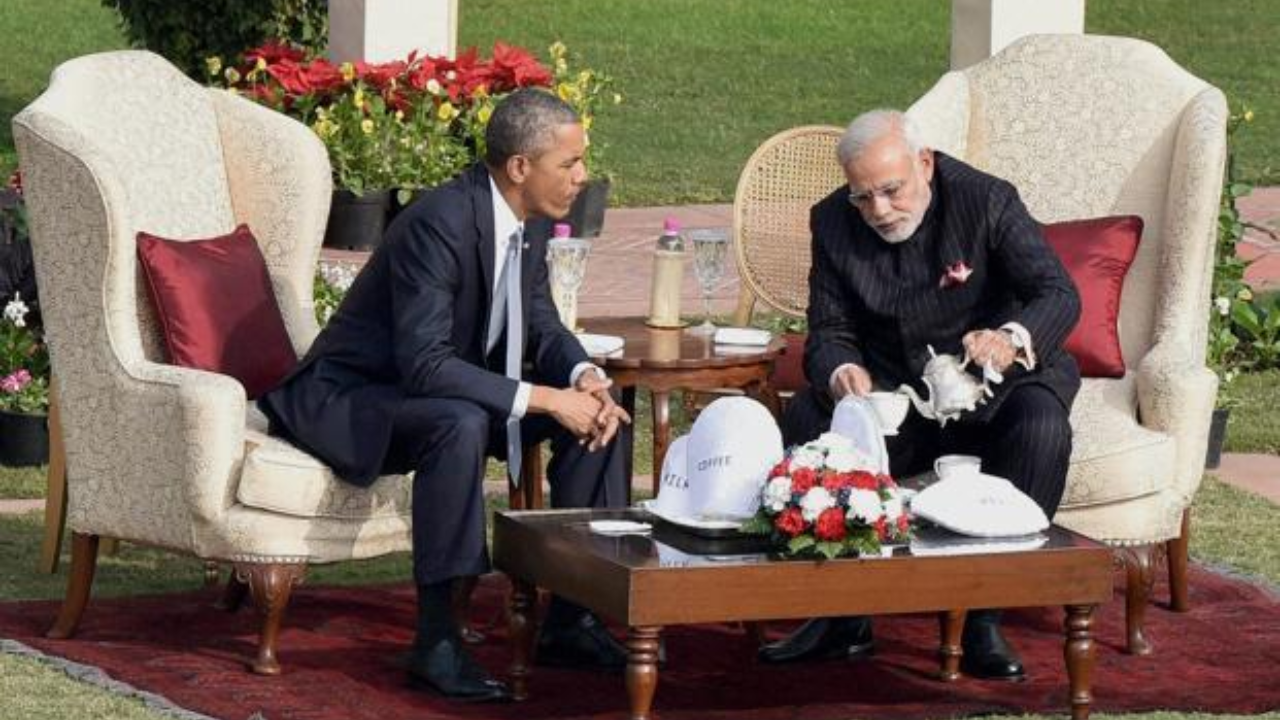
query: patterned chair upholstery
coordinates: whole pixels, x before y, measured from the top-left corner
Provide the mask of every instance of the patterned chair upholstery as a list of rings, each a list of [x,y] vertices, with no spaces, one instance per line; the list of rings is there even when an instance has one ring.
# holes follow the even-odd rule
[[[1180,68],[1160,48],[1136,39],[1082,35],[1026,37],[985,61],[960,72],[950,72],[909,109],[932,146],[1014,183],[1034,217],[1044,223],[1122,214],[1141,215],[1145,231],[1124,286],[1118,332],[1128,373],[1120,379],[1086,379],[1071,413],[1075,439],[1066,492],[1056,522],[1115,547],[1128,570],[1128,650],[1141,655],[1151,650],[1141,630],[1158,550],[1167,551],[1173,609],[1187,610],[1186,564],[1190,505],[1202,478],[1209,423],[1216,396],[1217,378],[1204,364],[1216,225],[1226,149],[1225,128],[1228,110],[1223,93]]]
[[[100,535],[158,546],[233,565],[241,597],[247,587],[263,615],[261,644],[252,668],[261,673],[278,673],[274,642],[291,587],[302,579],[307,564],[371,557],[410,549],[410,487],[405,476],[383,477],[366,491],[338,481],[323,463],[266,433],[266,424],[238,382],[226,376],[164,364],[163,346],[136,259],[135,234],[143,230],[167,237],[191,238],[221,235],[246,222],[258,238],[290,337],[300,355],[317,334],[311,289],[331,193],[330,168],[324,148],[305,126],[232,94],[199,86],[156,55],[138,50],[89,55],[56,68],[49,89],[13,119],[14,132],[26,186],[38,280],[54,372],[58,380],[68,488],[68,522],[73,531],[72,578],[63,610],[50,635],[64,637],[73,633],[87,600]]]

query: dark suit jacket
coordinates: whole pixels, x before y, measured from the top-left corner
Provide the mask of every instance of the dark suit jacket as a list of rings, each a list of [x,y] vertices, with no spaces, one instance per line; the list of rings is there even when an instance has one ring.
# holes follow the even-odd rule
[[[1006,372],[1004,383],[994,388],[996,396],[969,418],[981,420],[990,417],[1011,388],[1028,382],[1046,385],[1069,408],[1079,387],[1079,373],[1075,361],[1061,346],[1079,318],[1080,304],[1077,290],[1011,184],[937,152],[931,202],[917,234],[903,243],[891,244],[879,237],[848,201],[848,188],[840,187],[811,210],[812,250],[805,371],[812,386],[827,390],[832,372],[841,364],[851,362],[868,369],[876,386],[891,390],[906,382],[925,393],[921,379],[930,344],[939,353],[963,354],[962,336],[970,330],[998,327],[1013,320],[1029,331],[1038,365],[1031,373],[1016,365]],[[966,282],[943,288],[939,283],[948,266],[961,261],[974,270]]]
[[[518,384],[504,375],[505,339],[486,358],[485,345],[494,279],[494,219],[488,170],[478,164],[415,203],[395,220],[379,247],[357,277],[339,308],[298,366],[283,383],[258,401],[271,421],[272,432],[288,438],[329,464],[339,476],[353,483],[368,484],[379,475],[390,441],[394,416],[406,397],[451,398],[472,401],[498,419],[508,417]],[[532,220],[525,225],[522,278],[526,362],[532,362],[536,381],[564,387],[574,366],[588,359],[580,344],[560,322],[549,293],[545,257],[549,223]]]

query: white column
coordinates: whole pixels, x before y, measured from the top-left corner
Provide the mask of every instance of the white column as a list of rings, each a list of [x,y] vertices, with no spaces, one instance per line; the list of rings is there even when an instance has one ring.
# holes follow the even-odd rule
[[[420,54],[454,56],[456,51],[457,25],[457,0],[329,0],[329,56],[334,62],[356,61],[381,62],[404,58],[414,49]]]
[[[960,70],[995,54],[1018,38],[1033,34],[1084,33],[1085,0],[952,0],[951,49],[951,69]]]

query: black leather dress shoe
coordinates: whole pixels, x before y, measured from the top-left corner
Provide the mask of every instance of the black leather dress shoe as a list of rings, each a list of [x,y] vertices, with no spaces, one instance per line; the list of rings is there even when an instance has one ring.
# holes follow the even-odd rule
[[[463,648],[458,638],[450,637],[437,642],[429,648],[415,647],[409,659],[408,670],[411,684],[417,687],[424,687],[454,701],[473,703],[509,702],[512,696],[505,684],[491,677]]]
[[[818,618],[809,620],[784,639],[762,646],[757,653],[760,661],[768,663],[783,663],[811,659],[824,659],[841,658],[856,659],[870,656],[874,651],[871,619],[864,616],[834,618]]]
[[[1000,632],[998,613],[978,611],[969,613],[962,638],[962,655],[960,667],[963,673],[976,678],[1020,682],[1026,679],[1025,670],[1017,655]]]
[[[552,667],[596,668],[611,670],[620,670],[626,667],[628,654],[626,649],[592,613],[584,613],[571,624],[552,626],[544,625],[538,637],[535,657],[537,664]]]

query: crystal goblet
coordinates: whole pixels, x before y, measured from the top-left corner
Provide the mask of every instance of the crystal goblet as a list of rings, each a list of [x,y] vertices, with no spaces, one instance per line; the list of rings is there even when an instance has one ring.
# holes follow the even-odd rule
[[[562,323],[571,331],[576,331],[577,294],[585,277],[587,262],[590,251],[590,242],[577,238],[554,238],[548,241],[547,252],[547,260],[553,299],[556,305]]]
[[[712,321],[710,304],[711,294],[724,275],[730,238],[726,229],[699,229],[689,232],[689,238],[693,249],[695,274],[702,292],[705,319],[703,323],[689,331],[698,334],[714,334],[717,328]]]

